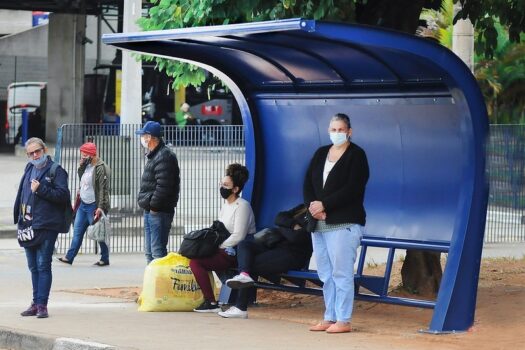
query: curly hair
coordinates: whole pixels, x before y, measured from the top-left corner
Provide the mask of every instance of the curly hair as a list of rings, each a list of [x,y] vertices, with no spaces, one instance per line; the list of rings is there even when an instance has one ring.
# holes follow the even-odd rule
[[[232,180],[234,186],[239,188],[239,193],[243,188],[249,177],[249,173],[248,169],[244,166],[238,163],[231,163],[226,169],[226,173],[225,175],[230,177]]]

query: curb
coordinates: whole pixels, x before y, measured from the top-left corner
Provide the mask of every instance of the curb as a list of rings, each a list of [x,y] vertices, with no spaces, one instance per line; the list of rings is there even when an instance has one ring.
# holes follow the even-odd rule
[[[16,350],[116,350],[117,348],[110,345],[93,342],[89,342],[78,339],[68,338],[55,338],[43,335],[31,335],[12,330],[0,328],[0,348],[6,348]]]

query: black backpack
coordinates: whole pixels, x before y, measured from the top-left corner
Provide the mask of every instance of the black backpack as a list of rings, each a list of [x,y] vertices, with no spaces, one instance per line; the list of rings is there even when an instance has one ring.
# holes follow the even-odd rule
[[[214,254],[217,250],[220,244],[228,238],[230,234],[221,221],[216,220],[211,227],[198,230],[192,231],[184,235],[179,251],[181,255],[191,259],[196,258],[208,257]]]
[[[68,233],[73,220],[73,209],[69,200],[65,205],[64,214],[64,223],[60,231],[62,233]],[[48,174],[50,179],[50,182],[53,183],[55,178],[56,173],[56,169],[59,167],[59,163],[54,162],[51,167]],[[68,198],[72,197],[71,196],[68,188]]]

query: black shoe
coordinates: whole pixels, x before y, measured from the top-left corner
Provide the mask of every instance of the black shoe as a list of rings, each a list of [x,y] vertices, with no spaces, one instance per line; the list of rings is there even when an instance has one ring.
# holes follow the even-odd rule
[[[108,266],[110,265],[109,262],[102,261],[98,261],[92,265],[97,266]]]
[[[21,313],[20,315],[23,316],[36,316],[37,314],[37,305],[33,303],[31,303],[30,307],[26,310]]]
[[[212,303],[207,300],[205,300],[201,305],[194,309],[192,310],[196,312],[207,313],[217,313],[221,311],[222,311],[218,304],[216,303]]]
[[[65,258],[59,257],[61,258],[56,259],[59,261],[63,263],[65,263],[71,265],[72,265],[72,261],[70,261]]]

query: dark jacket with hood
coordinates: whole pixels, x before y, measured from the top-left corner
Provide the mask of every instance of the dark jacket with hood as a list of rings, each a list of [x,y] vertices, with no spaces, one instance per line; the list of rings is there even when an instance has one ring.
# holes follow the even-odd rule
[[[40,184],[36,192],[33,193],[32,216],[32,226],[34,230],[45,230],[59,232],[67,232],[65,229],[65,218],[64,214],[66,205],[70,205],[70,192],[68,186],[68,174],[62,167],[58,166],[53,181],[49,176],[49,172],[53,162],[48,155],[48,159],[46,165],[37,179]],[[25,169],[24,174],[20,183],[18,193],[15,201],[13,215],[14,213],[14,223],[17,224],[21,211],[21,199],[23,183],[31,174],[34,165],[29,162]]]
[[[151,210],[160,212],[173,213],[178,201],[180,188],[180,172],[176,156],[161,140],[157,147],[147,154],[148,161],[145,166],[141,181],[140,191],[138,195],[138,205],[143,209],[147,211]]]

